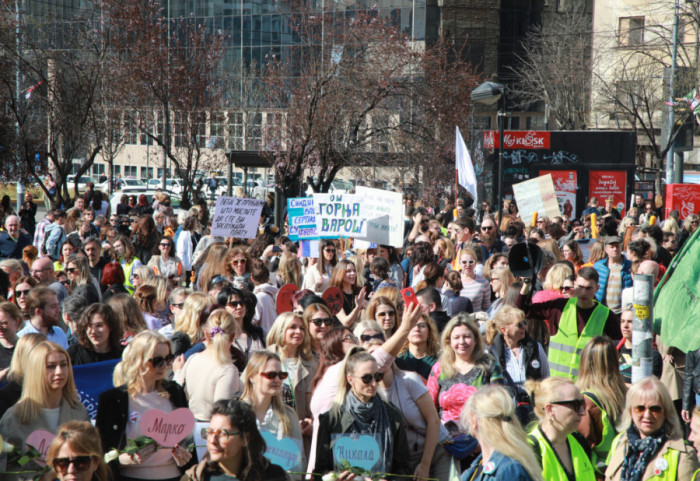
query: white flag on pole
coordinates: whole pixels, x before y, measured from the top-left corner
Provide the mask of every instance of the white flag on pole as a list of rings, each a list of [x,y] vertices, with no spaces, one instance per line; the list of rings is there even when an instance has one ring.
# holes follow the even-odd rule
[[[456,169],[458,173],[458,183],[466,189],[472,196],[474,200],[474,205],[478,204],[477,195],[477,182],[471,158],[458,126],[456,128],[456,143],[455,147]]]

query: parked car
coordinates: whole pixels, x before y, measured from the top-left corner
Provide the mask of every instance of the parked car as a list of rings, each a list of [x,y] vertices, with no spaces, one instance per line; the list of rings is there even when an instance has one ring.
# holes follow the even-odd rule
[[[86,189],[87,183],[91,182],[95,183],[95,179],[93,177],[85,175],[81,175],[78,181],[78,192],[83,193]],[[73,188],[74,190],[75,175],[69,175],[66,179],[68,186],[69,191],[72,195],[74,193]]]
[[[180,179],[166,179],[166,190],[180,194],[181,194],[184,189],[184,182]],[[150,179],[147,185],[149,189],[155,190],[162,187],[162,179]]]
[[[146,183],[141,180],[130,176],[122,179],[122,190],[129,188],[147,188]],[[109,191],[109,179],[106,181],[95,185],[95,189],[107,194]]]

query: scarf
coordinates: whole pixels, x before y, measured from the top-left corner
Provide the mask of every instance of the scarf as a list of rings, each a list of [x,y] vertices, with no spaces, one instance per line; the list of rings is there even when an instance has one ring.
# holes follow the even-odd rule
[[[628,445],[622,466],[621,477],[621,481],[641,481],[645,470],[649,463],[660,450],[668,438],[663,428],[644,439],[641,439],[638,429],[633,424],[627,429]]]
[[[364,403],[357,398],[352,391],[349,391],[345,399],[343,409],[351,415],[354,421],[351,427],[351,432],[359,434],[375,434],[379,436],[382,451],[383,451],[384,472],[391,472],[393,456],[393,447],[394,441],[393,436],[392,423],[388,413],[387,407],[383,400],[376,394],[369,402]]]

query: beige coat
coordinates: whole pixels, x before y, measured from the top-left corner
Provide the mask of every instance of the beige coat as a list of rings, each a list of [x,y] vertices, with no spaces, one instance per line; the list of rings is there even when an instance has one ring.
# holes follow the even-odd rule
[[[667,441],[654,458],[649,463],[646,468],[642,479],[648,480],[653,478],[657,460],[661,458],[670,449],[674,449],[680,452],[680,456],[676,481],[686,481],[691,479],[695,471],[700,467],[697,454],[695,450],[692,446],[685,444],[683,439]],[[611,455],[605,474],[605,481],[619,481],[621,477],[621,470],[628,444],[627,434],[622,434],[615,450]]]

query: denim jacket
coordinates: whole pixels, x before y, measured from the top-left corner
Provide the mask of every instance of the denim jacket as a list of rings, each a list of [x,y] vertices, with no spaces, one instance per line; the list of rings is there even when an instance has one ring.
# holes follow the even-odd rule
[[[485,481],[489,480],[510,481],[532,481],[531,477],[519,462],[496,451],[494,451],[488,464],[493,463],[494,467],[493,471],[489,473],[485,473],[483,469],[479,475],[475,477],[473,476],[482,460],[482,455],[478,456],[470,467],[461,474],[461,481]]]

